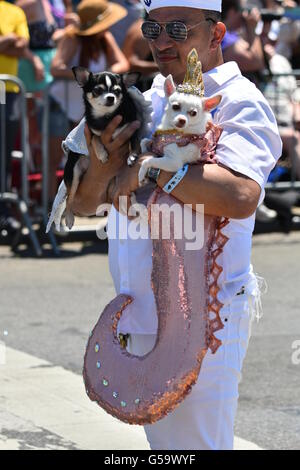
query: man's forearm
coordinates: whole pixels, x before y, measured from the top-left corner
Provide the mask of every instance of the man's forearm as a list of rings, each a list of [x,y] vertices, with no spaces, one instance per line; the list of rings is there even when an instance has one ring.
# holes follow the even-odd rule
[[[120,165],[118,165],[114,162],[108,163],[99,167],[99,163],[97,161],[95,165],[91,164],[82,179],[76,193],[72,207],[74,213],[79,216],[88,216],[95,215],[100,204],[107,202],[107,189],[111,179],[120,171]]]
[[[18,58],[22,58],[24,55],[24,49],[18,49],[18,50],[13,47],[10,47],[5,50],[5,55],[12,57]]]
[[[22,58],[25,57],[26,53],[27,43],[22,43],[21,45],[16,47],[15,45],[8,46],[5,50],[5,55],[18,58]]]
[[[262,70],[265,66],[263,53],[263,49],[261,44],[261,40],[259,36],[254,35],[253,40],[250,44],[249,42],[249,50],[257,60],[260,67]]]
[[[72,207],[73,211],[76,215],[83,216],[88,216],[95,215],[97,210],[98,206],[106,201],[106,193],[108,181],[103,174],[102,178],[98,173],[93,172],[93,170],[90,166],[87,171],[84,175],[77,190]]]
[[[29,48],[26,48],[24,52],[24,53],[23,57],[28,60],[33,64],[34,62],[35,55],[33,53]]]
[[[255,211],[260,191],[258,184],[254,181],[242,176],[238,177],[235,173],[219,165],[213,164],[190,165],[187,174],[172,192],[173,196],[185,204],[192,204],[195,211],[196,209],[196,204],[204,204],[204,213],[212,215],[240,219],[248,217]],[[161,170],[157,183],[162,188],[171,178],[172,174]],[[253,192],[257,194],[257,198],[253,196]]]
[[[0,53],[3,54],[5,53],[6,49],[10,46],[11,42],[11,39],[7,38],[4,36],[0,36]]]

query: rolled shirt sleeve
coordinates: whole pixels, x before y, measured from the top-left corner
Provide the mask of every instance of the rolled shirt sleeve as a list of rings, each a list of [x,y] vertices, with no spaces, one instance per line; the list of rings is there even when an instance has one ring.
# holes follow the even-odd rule
[[[264,187],[268,179],[270,173],[275,166],[281,155],[282,149],[282,142],[279,135],[278,129],[274,115],[268,103],[264,100],[259,100],[254,103],[249,100],[238,100],[228,101],[223,104],[217,114],[217,122],[223,129],[217,148],[217,156],[219,163],[231,169],[247,176],[257,182],[261,188],[261,192],[258,205],[260,205],[264,198]]]

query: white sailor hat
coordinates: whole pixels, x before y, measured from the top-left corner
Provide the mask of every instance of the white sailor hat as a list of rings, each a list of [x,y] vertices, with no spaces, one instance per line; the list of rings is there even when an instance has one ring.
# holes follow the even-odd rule
[[[148,13],[153,10],[160,8],[167,7],[184,7],[200,9],[212,10],[220,12],[222,11],[222,0],[141,0],[141,2],[145,8]]]

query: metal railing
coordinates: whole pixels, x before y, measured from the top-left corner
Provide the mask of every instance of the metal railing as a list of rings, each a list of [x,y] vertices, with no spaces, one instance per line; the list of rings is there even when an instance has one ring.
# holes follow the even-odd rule
[[[6,112],[5,114],[6,99],[2,100],[0,105],[1,111],[1,150],[0,154],[1,174],[0,200],[4,202],[8,202],[16,206],[20,214],[22,222],[22,227],[27,227],[34,251],[37,256],[42,256],[42,250],[37,237],[32,227],[32,221],[28,211],[29,200],[28,175],[28,145],[29,141],[28,134],[26,91],[23,82],[17,77],[6,74],[0,74],[0,81],[5,84],[12,83],[19,88],[20,109],[21,113],[20,123],[21,137],[21,149],[22,153],[21,164],[21,186],[20,195],[11,192],[6,183],[7,174],[6,169],[6,162],[7,158],[6,153]]]

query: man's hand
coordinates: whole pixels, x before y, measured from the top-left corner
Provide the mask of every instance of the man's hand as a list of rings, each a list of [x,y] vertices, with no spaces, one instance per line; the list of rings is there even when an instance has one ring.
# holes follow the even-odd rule
[[[155,154],[149,153],[140,156],[138,160],[132,168],[128,166],[117,173],[115,177],[111,179],[107,190],[108,202],[110,202],[114,205],[117,210],[127,216],[131,204],[130,195],[138,189],[139,185],[138,177],[139,171],[141,167],[142,161]],[[126,202],[126,211],[124,205],[120,206],[120,203],[123,203]],[[128,216],[129,219],[134,218],[133,216]],[[120,196],[122,198],[120,201]]]
[[[106,170],[109,167],[110,174],[113,169],[117,172],[123,167],[127,167],[127,158],[129,154],[129,140],[140,125],[138,121],[128,124],[114,139],[113,136],[122,120],[122,116],[118,115],[113,118],[106,128],[101,134],[101,141],[108,155],[108,162],[102,165],[95,152],[94,147],[92,144],[92,139],[97,139],[97,136],[93,136],[87,126],[85,128],[85,135],[87,146],[89,151],[91,168],[97,173],[101,168],[101,172]]]
[[[5,42],[8,45],[13,45],[16,41],[18,37],[15,33],[10,33],[1,37],[1,42]]]
[[[249,12],[245,11],[243,11],[243,18],[246,29],[252,32],[254,32],[256,28],[258,23],[261,19],[261,15],[259,9],[255,7]]]
[[[4,54],[9,56],[16,57],[20,58],[25,56],[26,52],[26,48],[28,47],[29,41],[28,39],[21,37],[16,36],[14,39],[12,37],[10,40],[11,43],[5,48]]]
[[[45,70],[44,65],[39,56],[35,55],[34,55],[33,59],[33,63],[32,63],[34,68],[35,78],[37,81],[41,81],[44,80],[45,76]]]
[[[0,35],[0,53],[5,53],[5,50],[10,47],[14,45],[16,41],[17,37],[15,33],[10,33],[6,35]]]
[[[114,135],[122,121],[122,116],[118,115],[108,124],[105,130],[101,134],[101,141],[105,148],[109,156],[114,159],[116,158],[120,158],[120,155],[128,154],[128,144],[129,140],[137,129],[141,126],[139,121],[135,121],[129,124],[125,125],[124,129],[115,136]]]
[[[132,123],[122,130],[116,139],[111,138],[122,120],[122,116],[116,116],[110,123],[101,135],[101,141],[105,147],[108,154],[108,160],[105,164],[99,160],[95,152],[94,145],[92,145],[92,139],[98,139],[98,137],[92,135],[87,126],[85,128],[85,136],[90,158],[89,166],[80,183],[73,202],[72,208],[74,213],[83,216],[95,215],[97,208],[100,204],[107,202],[107,188],[108,184],[113,177],[127,168],[127,160],[129,153],[129,140],[139,126],[139,123]]]

